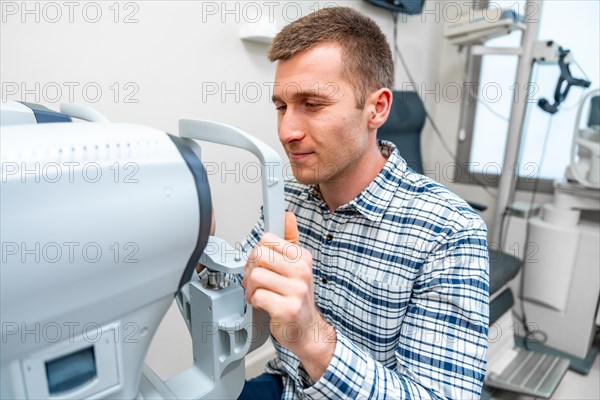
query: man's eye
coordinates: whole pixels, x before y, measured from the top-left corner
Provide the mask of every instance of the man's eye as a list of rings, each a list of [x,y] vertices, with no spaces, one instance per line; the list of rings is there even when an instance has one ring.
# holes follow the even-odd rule
[[[317,103],[316,103],[309,102],[305,103],[306,107],[311,108],[317,108],[321,106],[321,104]]]
[[[286,105],[279,105],[281,106],[277,106],[276,109],[279,112],[285,111],[287,107]]]

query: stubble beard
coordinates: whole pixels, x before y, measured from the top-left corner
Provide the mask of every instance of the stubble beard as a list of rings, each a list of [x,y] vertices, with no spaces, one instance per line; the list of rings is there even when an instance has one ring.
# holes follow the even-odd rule
[[[310,167],[301,167],[292,163],[292,171],[296,180],[300,183],[306,185],[317,185],[325,183],[329,183],[335,181],[337,173],[339,172],[338,166],[332,162],[320,162]]]

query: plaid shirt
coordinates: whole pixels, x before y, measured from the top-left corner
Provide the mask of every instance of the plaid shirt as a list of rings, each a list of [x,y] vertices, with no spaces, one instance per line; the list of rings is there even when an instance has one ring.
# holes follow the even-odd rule
[[[374,181],[353,200],[330,213],[317,188],[292,181],[286,183],[286,205],[297,217],[301,245],[312,254],[316,305],[325,318],[336,329],[337,339],[333,359],[318,382],[312,382],[295,355],[278,343],[274,343],[277,357],[268,363],[266,372],[283,375],[284,399],[312,398],[369,399],[400,398],[404,399],[425,398],[470,399],[479,398],[486,367],[489,289],[486,226],[477,214],[460,198],[434,181],[411,170],[392,143],[380,142],[381,151],[389,159]],[[261,218],[243,245],[247,251],[257,244],[263,232],[263,223]]]

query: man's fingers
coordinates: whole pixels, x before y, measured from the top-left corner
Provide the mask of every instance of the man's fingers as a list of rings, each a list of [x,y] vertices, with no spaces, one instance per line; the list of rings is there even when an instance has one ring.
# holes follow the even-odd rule
[[[270,242],[266,241],[263,245],[255,247],[255,258],[251,260],[250,267],[245,273],[250,273],[256,267],[261,267],[272,271],[278,274],[289,277],[296,276],[300,273],[304,264],[303,260],[305,251],[299,246],[286,242],[281,246],[276,242]]]
[[[258,288],[253,294],[253,296],[249,299],[249,303],[256,309],[261,309],[267,312],[272,318],[276,316],[278,311],[278,305],[281,305],[284,299],[284,297],[278,294],[262,288]]]
[[[298,231],[297,220],[294,214],[289,211],[285,211],[285,240],[291,243],[295,244],[299,244],[299,233]]]
[[[252,298],[253,292],[259,288],[262,288],[279,294],[285,296],[294,295],[301,292],[301,289],[296,280],[290,279],[265,268],[254,268],[250,274],[244,278],[246,282],[247,288],[246,294],[248,299]]]
[[[278,253],[283,254],[286,259],[290,259],[296,261],[301,258],[302,250],[299,244],[299,235],[296,217],[292,212],[285,212],[285,240],[269,232],[264,233],[258,245],[254,250],[249,260],[256,261],[264,257],[265,257],[265,248]]]
[[[260,246],[257,246],[251,251],[247,261],[244,267],[244,276],[242,280],[242,285],[245,289],[247,286],[247,278],[250,273],[251,273],[252,269],[256,266],[256,262],[259,258],[258,254],[257,256],[257,250],[258,252]]]

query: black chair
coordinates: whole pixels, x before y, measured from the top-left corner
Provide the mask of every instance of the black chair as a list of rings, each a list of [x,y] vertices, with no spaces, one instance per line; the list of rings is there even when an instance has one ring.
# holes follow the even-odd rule
[[[383,126],[379,128],[377,136],[380,139],[389,141],[395,144],[409,167],[419,174],[423,174],[423,164],[421,152],[421,133],[426,121],[426,111],[420,98],[416,92],[404,91],[393,91],[393,98],[392,109],[386,122]]]
[[[401,155],[407,163],[415,172],[423,174],[423,163],[421,149],[421,133],[426,121],[426,111],[418,93],[411,91],[393,91],[393,102],[389,117],[385,124],[378,131],[378,138],[392,142],[398,147]],[[498,290],[506,285],[510,280],[516,276],[521,266],[521,261],[516,257],[493,248],[488,248],[490,261],[490,295],[494,295]],[[479,211],[483,211],[488,207],[469,202],[472,207]]]

